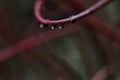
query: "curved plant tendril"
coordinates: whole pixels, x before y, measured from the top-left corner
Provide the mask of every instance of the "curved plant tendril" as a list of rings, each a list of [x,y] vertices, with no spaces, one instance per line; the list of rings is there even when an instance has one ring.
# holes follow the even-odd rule
[[[35,13],[35,16],[38,21],[42,24],[53,25],[61,24],[70,23],[82,18],[85,17],[90,14],[96,11],[101,8],[106,4],[110,2],[112,0],[101,0],[99,1],[95,4],[89,8],[78,14],[71,17],[65,18],[66,19],[56,20],[47,20],[49,19],[46,20],[43,18],[41,14],[42,4],[44,1],[45,0],[36,0],[34,9]]]

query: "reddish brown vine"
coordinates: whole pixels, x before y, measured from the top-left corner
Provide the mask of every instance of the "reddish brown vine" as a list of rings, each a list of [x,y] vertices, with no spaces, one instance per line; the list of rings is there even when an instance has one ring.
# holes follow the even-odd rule
[[[80,30],[80,29],[74,26],[74,27],[65,28],[65,31],[59,30],[55,31],[51,31],[39,34],[40,35],[33,36],[29,38],[26,38],[26,39],[16,43],[15,45],[10,46],[4,50],[1,50],[0,53],[0,62],[1,62],[9,58],[10,57],[11,57],[20,52],[22,52],[29,49],[33,48],[33,47],[49,41],[64,35],[70,33],[76,32]],[[91,7],[79,14],[65,19],[52,21],[50,20],[46,20],[42,17],[41,12],[41,7],[43,0],[36,0],[35,9],[35,15],[37,19],[41,24],[45,24],[50,25],[50,24],[54,25],[57,24],[61,24],[61,23],[63,24],[75,21],[76,20],[80,19],[87,16],[88,15],[102,7],[102,6],[106,4],[111,0],[102,0],[97,3]],[[108,30],[105,25],[103,24],[102,24],[98,26],[103,26],[104,29],[102,32],[101,27],[99,28],[100,27],[96,27],[96,24],[98,23],[93,24],[91,21],[91,18],[87,19],[89,20],[86,19],[86,23],[87,21],[89,25],[90,24],[94,27],[95,31],[102,33],[106,35],[112,39],[114,38],[115,40],[119,39],[115,37],[117,36],[112,35],[113,36],[115,36],[111,38],[111,35],[110,36],[106,34],[108,33],[113,34],[115,33],[110,33],[113,31]],[[112,74],[110,73],[112,72],[108,73],[110,72],[107,73],[106,71],[107,71],[108,68],[106,66],[103,71],[103,68],[100,73],[98,71],[98,75],[95,75],[92,80],[98,80],[98,77],[94,77],[97,76],[101,75],[104,77],[99,79],[104,79],[105,76],[103,75],[102,74],[106,72],[107,76],[108,75]],[[96,18],[94,19],[94,15],[93,18],[95,21],[96,19]],[[99,20],[96,21],[99,23]],[[67,32],[65,33],[62,32]],[[39,11],[40,9],[40,13]],[[104,27],[105,26],[105,29]],[[105,31],[107,32],[104,32]]]
[[[34,6],[35,15],[36,19],[42,24],[45,24],[50,25],[50,24],[54,25],[59,24],[63,24],[73,22],[86,16],[92,13],[93,12],[97,11],[98,9],[102,7],[109,2],[111,1],[109,0],[101,0],[96,3],[96,4],[82,12],[78,14],[64,19],[60,20],[55,20],[51,21],[53,20],[47,20],[49,19],[45,20],[42,16],[41,13],[42,5],[44,1],[45,0],[36,0],[35,7]]]

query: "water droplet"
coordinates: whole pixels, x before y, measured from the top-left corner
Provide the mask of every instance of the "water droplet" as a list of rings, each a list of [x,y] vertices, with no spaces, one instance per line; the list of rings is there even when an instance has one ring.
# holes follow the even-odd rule
[[[58,28],[62,29],[64,27],[60,26]]]
[[[51,29],[55,29],[54,25],[53,27],[52,25]]]
[[[42,24],[40,24],[40,28],[43,28],[45,26]]]
[[[64,28],[64,25],[62,24],[60,25],[58,25],[59,30],[60,29]]]

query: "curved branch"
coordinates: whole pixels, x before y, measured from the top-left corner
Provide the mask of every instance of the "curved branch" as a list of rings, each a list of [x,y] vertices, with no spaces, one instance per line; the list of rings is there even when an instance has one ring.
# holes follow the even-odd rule
[[[43,1],[44,0],[36,0],[34,10],[36,19],[41,23],[44,24],[53,24],[51,25],[61,24],[73,22],[84,17],[85,17],[90,14],[96,11],[100,8],[104,6],[106,4],[110,2],[110,0],[101,0],[99,1],[94,5],[89,8],[78,14],[64,19],[59,20],[55,20],[51,21],[53,20],[48,20],[47,18],[47,20],[42,17],[41,12]]]

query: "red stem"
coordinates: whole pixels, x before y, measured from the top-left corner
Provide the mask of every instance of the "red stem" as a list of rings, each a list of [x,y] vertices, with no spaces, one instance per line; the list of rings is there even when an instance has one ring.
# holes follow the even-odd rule
[[[94,12],[101,8],[106,4],[111,1],[109,0],[101,0],[99,1],[94,5],[89,8],[78,14],[64,19],[60,20],[54,20],[52,21],[47,19],[46,21],[43,17],[42,18],[41,12],[43,1],[44,0],[36,0],[34,11],[35,11],[35,16],[38,21],[43,24],[52,24],[56,25],[57,24],[61,24],[73,22],[77,20],[87,16],[88,15],[89,15]]]
[[[81,30],[77,27],[70,26],[72,27],[67,27],[62,30],[57,30],[44,32],[39,34],[35,36],[32,36],[26,39],[16,43],[16,44],[13,45],[8,47],[9,48],[3,49],[5,50],[0,51],[0,62],[1,62],[13,56],[17,53],[19,53],[32,48],[39,45],[49,41],[53,40],[62,36],[65,35],[76,32],[80,31]]]
[[[89,15],[86,19],[85,17],[85,21],[90,27],[90,29],[91,27],[93,31],[98,32],[102,34],[108,38],[109,38],[114,41],[118,41],[119,39],[118,35],[120,34],[117,34],[114,30],[110,29],[108,25],[105,25],[107,24],[102,21],[104,20],[102,20],[98,17],[96,17],[92,15],[90,17]],[[107,79],[105,78],[109,76],[113,73],[112,72],[109,67],[108,65],[104,67],[102,68],[104,69],[102,69],[95,74],[92,78],[91,80],[102,80]],[[85,8],[85,4],[84,6],[83,0],[77,1],[79,0],[73,1],[75,0],[69,0],[70,4],[71,4],[76,7],[79,9],[77,10],[84,10]]]
[[[106,66],[105,66],[95,74],[93,78],[90,80],[104,80],[109,76],[112,74],[112,73],[108,65]]]
[[[92,15],[84,18],[85,22],[89,25],[92,30],[99,33],[104,35],[106,37],[112,40],[112,41],[116,41],[119,42],[120,38],[118,32],[113,29],[108,25],[104,22],[103,22],[102,18],[101,20],[98,16],[94,16]],[[72,4],[79,10],[84,10],[85,9],[84,0],[79,0],[81,1],[75,0],[77,1],[71,0],[69,0],[70,4]]]

